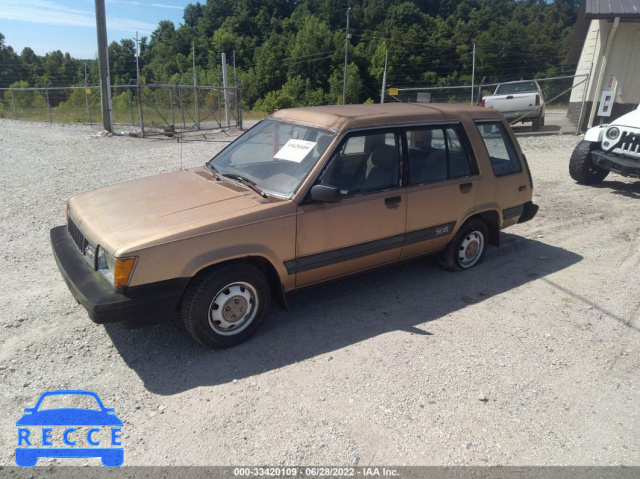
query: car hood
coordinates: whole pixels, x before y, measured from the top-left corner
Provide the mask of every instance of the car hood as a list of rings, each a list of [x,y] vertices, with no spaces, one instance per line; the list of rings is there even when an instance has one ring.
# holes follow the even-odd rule
[[[112,254],[124,247],[129,250],[187,236],[194,225],[211,225],[211,231],[215,230],[216,220],[222,217],[236,214],[240,211],[257,208],[265,200],[252,191],[223,180],[218,182],[204,167],[191,170],[183,170],[134,180],[83,193],[73,197],[69,202],[69,213],[72,220],[89,240],[100,245]]]
[[[618,126],[626,126],[634,128],[640,128],[640,106],[632,111],[618,118],[609,124],[611,126],[613,125]]]
[[[123,426],[122,421],[114,414],[110,414],[100,411],[84,409],[62,408],[64,409],[55,409],[45,410],[23,415],[17,422],[15,426]]]

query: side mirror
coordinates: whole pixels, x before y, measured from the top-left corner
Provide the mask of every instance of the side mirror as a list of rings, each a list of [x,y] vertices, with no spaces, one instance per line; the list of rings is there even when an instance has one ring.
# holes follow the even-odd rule
[[[333,186],[327,185],[314,185],[311,189],[311,200],[319,202],[328,203],[337,203],[341,201],[341,193],[339,188]]]

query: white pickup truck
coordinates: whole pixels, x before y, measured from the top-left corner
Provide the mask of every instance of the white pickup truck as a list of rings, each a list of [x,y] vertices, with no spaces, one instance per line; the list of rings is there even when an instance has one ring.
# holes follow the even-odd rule
[[[501,112],[511,124],[519,122],[532,122],[532,128],[537,131],[544,125],[545,109],[545,102],[540,87],[536,81],[528,80],[498,84],[493,95],[488,95],[483,98],[481,104],[484,107],[493,108]]]

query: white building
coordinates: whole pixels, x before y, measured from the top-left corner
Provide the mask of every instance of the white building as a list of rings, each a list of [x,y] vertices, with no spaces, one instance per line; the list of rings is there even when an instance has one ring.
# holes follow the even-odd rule
[[[585,87],[587,91],[581,124],[583,128],[610,121],[635,108],[640,102],[640,0],[582,0],[569,55],[569,64],[577,64],[576,75],[590,75],[587,83],[583,77],[577,77],[571,95],[569,112],[572,120],[577,123],[581,108]],[[599,105],[604,98],[604,104]]]

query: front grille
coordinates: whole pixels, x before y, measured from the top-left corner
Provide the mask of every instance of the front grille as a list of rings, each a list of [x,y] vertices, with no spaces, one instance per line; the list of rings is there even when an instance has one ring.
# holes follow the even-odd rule
[[[86,247],[88,243],[87,240],[79,229],[69,217],[68,224],[68,230],[72,239],[83,255]]]
[[[636,133],[628,132],[623,132],[620,139],[618,149],[625,153],[635,154],[636,155],[640,154],[640,134]]]

